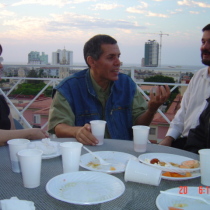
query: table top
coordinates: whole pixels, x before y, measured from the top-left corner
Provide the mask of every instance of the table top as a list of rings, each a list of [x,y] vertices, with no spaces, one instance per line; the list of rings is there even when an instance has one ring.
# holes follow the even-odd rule
[[[10,162],[8,146],[2,146],[0,150],[0,200],[4,199],[8,199],[15,196],[22,200],[28,200],[33,201],[37,210],[45,210],[86,209],[94,210],[98,209],[102,210],[113,209],[125,209],[123,210],[136,209],[153,210],[157,209],[155,202],[157,197],[161,191],[182,186],[202,186],[201,183],[200,178],[201,177],[182,181],[171,181],[162,179],[159,186],[154,186],[124,181],[124,173],[112,174],[114,176],[122,180],[125,185],[125,193],[115,200],[95,205],[76,205],[60,201],[50,196],[46,191],[45,186],[50,179],[58,175],[63,173],[61,156],[55,158],[42,160],[41,183],[39,187],[32,189],[23,188],[23,184],[21,174],[12,172]],[[128,153],[138,157],[141,153],[135,152],[133,149],[133,141],[105,139],[105,144],[98,146],[86,146],[93,151],[116,151]],[[199,156],[193,153],[169,147],[153,144],[148,144],[147,153],[166,153],[184,156],[198,160]],[[52,140],[60,142],[74,141],[76,140],[72,138],[61,138]],[[82,154],[88,153],[83,148],[82,150]],[[79,171],[84,171],[86,170],[80,167]]]

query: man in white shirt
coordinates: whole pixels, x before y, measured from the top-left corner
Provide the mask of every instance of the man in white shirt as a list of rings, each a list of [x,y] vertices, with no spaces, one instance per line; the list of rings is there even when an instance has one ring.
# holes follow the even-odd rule
[[[195,128],[199,123],[199,117],[200,115],[206,107],[207,103],[206,99],[210,97],[210,23],[202,29],[203,35],[201,41],[202,42],[200,50],[201,50],[201,55],[202,63],[208,66],[195,73],[189,84],[187,89],[183,96],[180,108],[176,114],[173,120],[171,121],[170,126],[165,138],[160,142],[160,145],[170,146],[179,148],[183,149],[187,140],[187,137],[190,129]]]

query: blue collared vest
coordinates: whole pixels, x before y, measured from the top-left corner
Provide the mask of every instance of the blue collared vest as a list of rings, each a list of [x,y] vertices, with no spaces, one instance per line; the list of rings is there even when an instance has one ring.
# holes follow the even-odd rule
[[[92,120],[98,120],[103,119],[103,110],[101,102],[98,99],[95,91],[91,82],[90,73],[89,69],[85,69],[68,77],[61,81],[61,82],[55,89],[61,93],[66,99],[70,105],[75,115],[75,126],[82,126],[86,123],[88,123]],[[132,140],[132,104],[136,89],[136,85],[130,77],[124,74],[120,73],[118,80],[113,82],[111,89],[110,94],[106,103],[105,110],[105,119],[107,123],[107,127],[111,138],[113,139],[117,139]]]

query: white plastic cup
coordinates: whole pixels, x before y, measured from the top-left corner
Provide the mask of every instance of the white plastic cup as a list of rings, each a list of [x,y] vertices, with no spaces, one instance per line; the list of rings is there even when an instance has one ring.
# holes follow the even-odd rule
[[[35,188],[39,186],[40,184],[41,173],[41,169],[42,157],[43,151],[38,149],[24,149],[26,150],[22,150],[17,153],[19,158],[22,173],[23,183],[24,187],[29,188]]]
[[[200,163],[201,179],[201,184],[208,186],[210,186],[210,169],[209,165],[210,155],[210,149],[202,149],[198,151],[199,153],[200,159]]]
[[[91,126],[91,130],[92,134],[96,137],[99,142],[97,145],[102,145],[104,143],[104,139],[105,129],[106,121],[102,120],[94,120],[90,121]]]
[[[79,165],[81,153],[81,149],[83,145],[81,143],[77,142],[63,142],[65,143],[61,143],[60,145],[62,157],[63,173],[65,173],[77,171],[79,170]]]
[[[30,142],[29,140],[25,139],[14,139],[7,141],[7,142],[9,146],[9,152],[10,156],[11,164],[12,171],[16,173],[20,173],[21,172],[20,165],[17,154],[18,151],[25,149],[27,149],[28,145]]]
[[[149,131],[150,127],[146,126],[138,125],[132,127],[133,131],[134,150],[134,151],[139,152],[145,152],[147,148],[147,146]]]
[[[145,184],[153,185],[157,186],[159,185],[161,180],[162,170],[161,170],[157,168],[146,165],[135,160],[129,160],[126,166],[124,177],[124,179],[126,182],[128,181],[140,183]]]

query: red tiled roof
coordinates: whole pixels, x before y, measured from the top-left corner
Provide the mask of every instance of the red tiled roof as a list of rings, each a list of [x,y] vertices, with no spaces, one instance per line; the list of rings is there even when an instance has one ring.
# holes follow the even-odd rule
[[[34,114],[47,115],[49,115],[49,110],[50,106],[44,109],[42,109],[35,111],[34,110]]]
[[[40,110],[48,108],[48,110],[52,102],[52,98],[48,97],[45,98],[36,100],[29,106],[29,108],[34,109],[38,109]],[[17,106],[22,107],[24,107],[28,105],[28,102],[26,103],[17,104]]]

